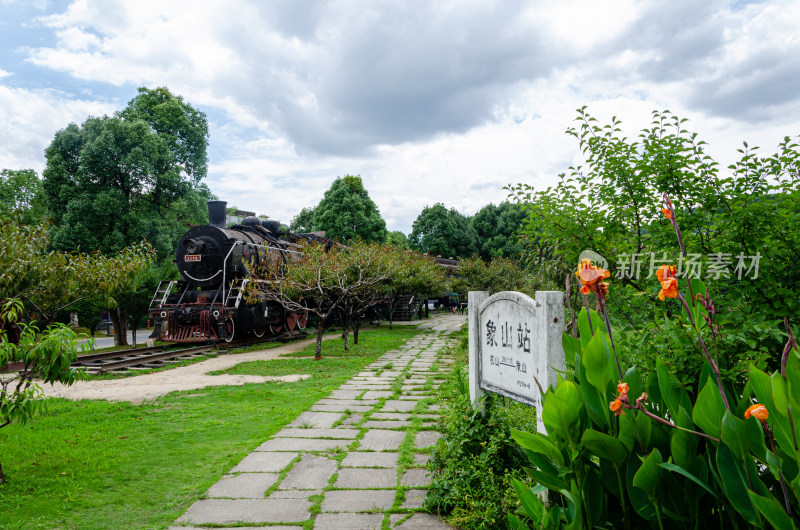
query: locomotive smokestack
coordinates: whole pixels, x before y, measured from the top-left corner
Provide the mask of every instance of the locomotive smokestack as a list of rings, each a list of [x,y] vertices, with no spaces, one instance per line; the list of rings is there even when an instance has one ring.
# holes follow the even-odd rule
[[[227,201],[211,200],[208,203],[209,225],[224,228],[226,224],[226,212]]]

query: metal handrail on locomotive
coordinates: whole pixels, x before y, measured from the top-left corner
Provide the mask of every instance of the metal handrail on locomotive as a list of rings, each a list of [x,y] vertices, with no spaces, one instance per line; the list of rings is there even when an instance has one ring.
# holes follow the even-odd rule
[[[296,240],[317,238],[314,234],[291,234],[280,232],[280,222],[252,217],[245,217],[238,226],[225,227],[227,202],[223,201],[208,201],[209,225],[195,226],[185,233],[178,242],[176,250],[176,263],[182,280],[161,282],[154,295],[148,312],[154,323],[154,330],[150,337],[164,341],[184,343],[213,341],[219,339],[229,342],[236,336],[251,333],[257,337],[305,328],[308,318],[308,311],[292,312],[285,310],[280,304],[264,299],[249,303],[243,297],[243,286],[250,281],[248,268],[277,260],[285,262],[294,261],[298,255]]]

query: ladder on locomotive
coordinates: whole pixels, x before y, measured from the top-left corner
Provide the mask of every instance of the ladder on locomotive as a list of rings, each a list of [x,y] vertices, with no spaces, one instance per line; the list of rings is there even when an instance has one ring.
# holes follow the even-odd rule
[[[229,287],[225,302],[225,307],[230,308],[238,308],[244,295],[244,287],[249,281],[249,279],[243,279],[241,280],[233,280]]]
[[[165,304],[174,286],[178,282],[174,281],[161,280],[159,284],[150,303],[149,308],[154,309],[161,305]]]

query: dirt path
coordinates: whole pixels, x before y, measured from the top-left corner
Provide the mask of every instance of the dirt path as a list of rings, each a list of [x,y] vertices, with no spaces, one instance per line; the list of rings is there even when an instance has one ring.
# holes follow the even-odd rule
[[[45,395],[49,397],[60,397],[73,400],[90,399],[100,399],[110,401],[126,401],[138,404],[145,400],[151,400],[175,391],[195,390],[210,386],[239,385],[272,381],[292,382],[308,378],[307,374],[295,374],[283,376],[217,375],[208,375],[208,372],[224,370],[243,362],[274,359],[288,353],[296,352],[313,343],[315,339],[308,339],[269,349],[236,354],[223,355],[190,365],[169,370],[121,379],[85,381],[78,382],[71,386],[59,384],[42,386]],[[333,334],[323,337],[324,341],[337,338],[340,334]]]

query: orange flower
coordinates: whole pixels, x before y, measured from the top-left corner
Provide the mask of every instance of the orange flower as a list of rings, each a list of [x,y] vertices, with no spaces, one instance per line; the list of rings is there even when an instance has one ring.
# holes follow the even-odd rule
[[[661,210],[664,214],[667,219],[672,219],[672,214],[670,210],[666,208],[662,208]]]
[[[662,286],[662,288],[657,297],[662,301],[666,300],[665,297],[672,298],[676,298],[678,293],[678,283],[676,277],[676,267],[673,265],[662,265],[657,269],[656,274],[657,277]]]
[[[619,397],[610,403],[609,407],[611,411],[613,411],[616,416],[617,416],[621,415],[625,413],[624,409],[622,407],[622,402]]]
[[[672,298],[676,298],[678,293],[678,284],[677,279],[673,278],[669,278],[668,280],[661,282],[662,288],[658,295],[658,297],[661,301],[665,301],[665,297]]]
[[[747,409],[744,414],[745,420],[751,416],[752,416],[763,422],[769,417],[769,413],[766,407],[762,404],[754,404]]]
[[[656,271],[656,275],[659,282],[663,282],[668,278],[676,278],[676,267],[673,265],[661,265]]]
[[[617,390],[619,394],[627,394],[629,390],[629,387],[627,383],[620,381],[617,387]]]
[[[583,294],[589,294],[593,292],[597,293],[602,290],[603,294],[608,293],[608,285],[599,286],[601,279],[610,277],[609,271],[593,265],[589,259],[583,259],[576,273],[582,283],[580,291]]]

